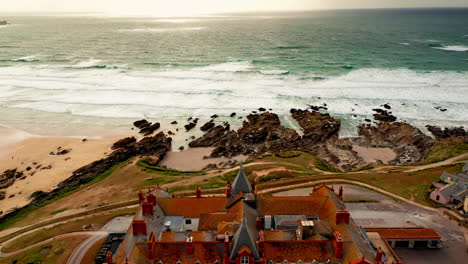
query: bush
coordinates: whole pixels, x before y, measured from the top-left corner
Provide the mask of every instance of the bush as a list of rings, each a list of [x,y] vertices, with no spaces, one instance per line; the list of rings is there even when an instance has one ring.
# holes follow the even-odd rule
[[[297,151],[288,151],[286,152],[280,152],[275,154],[276,157],[283,158],[293,158],[301,156],[302,153]]]

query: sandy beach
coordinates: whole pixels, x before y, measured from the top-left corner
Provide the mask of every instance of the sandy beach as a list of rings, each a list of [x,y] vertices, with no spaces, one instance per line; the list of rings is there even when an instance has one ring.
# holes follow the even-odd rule
[[[58,184],[70,176],[73,171],[93,161],[103,157],[110,152],[110,146],[122,136],[111,136],[91,138],[77,137],[50,137],[33,135],[28,133],[13,129],[0,127],[0,173],[10,169],[17,169],[17,171],[23,172],[24,176],[16,179],[13,185],[1,190],[6,192],[4,200],[0,200],[0,211],[5,213],[16,207],[21,207],[29,203],[31,194],[37,191],[50,191]],[[59,152],[63,152],[63,154],[55,155]]]

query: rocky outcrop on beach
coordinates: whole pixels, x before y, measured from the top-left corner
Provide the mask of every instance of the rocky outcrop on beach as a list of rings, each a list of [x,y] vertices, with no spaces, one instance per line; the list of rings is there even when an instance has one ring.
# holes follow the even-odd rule
[[[244,121],[242,127],[236,131],[230,129],[229,124],[219,125],[211,129],[201,137],[196,139],[189,143],[189,147],[216,147],[210,157],[219,157],[221,156],[230,157],[241,154],[244,154],[253,156],[268,152],[284,151],[298,146],[296,143],[301,137],[292,129],[284,127],[280,123],[279,117],[275,114],[269,112],[265,112],[261,114],[251,114],[247,116],[247,121]]]
[[[392,149],[396,152],[397,156],[394,160],[389,163],[394,164],[401,164],[420,161],[431,148],[434,144],[434,140],[420,131],[420,130],[407,123],[396,122],[394,123],[381,123],[375,126],[367,124],[358,126],[358,130],[359,138],[355,140],[362,146],[369,147],[387,147]]]
[[[128,137],[119,140],[112,145],[111,149],[114,150],[121,148],[125,148],[127,146],[136,142],[138,140],[134,137]]]
[[[145,135],[143,136],[148,136],[152,134],[161,127],[160,123],[154,123],[154,124],[144,119],[143,120],[139,120],[134,122],[134,126],[140,129],[139,133]]]
[[[210,120],[201,127],[200,128],[201,131],[205,132],[209,130],[215,126],[215,124],[213,120]]]
[[[425,127],[439,140],[449,140],[463,142],[468,143],[468,131],[463,128],[465,127],[458,127],[446,128],[442,129],[441,127],[428,125]]]
[[[340,120],[333,118],[328,114],[324,114],[320,112],[316,111],[303,110],[297,109],[291,109],[291,113],[292,117],[296,120],[301,127],[304,134],[302,138],[307,140],[311,143],[323,142],[328,139],[334,136],[338,137],[338,134],[341,124]]]
[[[266,112],[248,115],[241,128],[236,131],[230,129],[226,124],[222,126],[218,125],[211,129],[201,137],[196,139],[189,143],[189,147],[215,147],[210,157],[232,157],[241,154],[255,157],[264,153],[275,153],[285,151],[296,150],[314,153],[333,165],[346,170],[362,164],[363,160],[352,149],[351,141],[338,139],[338,133],[340,126],[340,121],[331,117],[329,114],[325,114],[315,111],[292,109],[291,112],[293,117],[299,124],[303,130],[304,134],[302,138],[294,129],[283,127],[277,114]]]
[[[14,182],[18,179],[23,179],[23,177],[25,177],[24,173],[15,168],[16,169],[12,169],[4,171],[0,176],[0,189],[4,189],[9,187],[14,184]]]
[[[396,117],[389,112],[385,110],[379,109],[374,109],[372,110],[376,112],[373,116],[375,120],[383,122],[394,122],[398,119]]]

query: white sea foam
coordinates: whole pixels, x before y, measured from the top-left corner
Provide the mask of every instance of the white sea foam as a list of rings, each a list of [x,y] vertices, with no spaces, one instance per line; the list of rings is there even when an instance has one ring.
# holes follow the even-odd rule
[[[426,72],[422,73],[410,70],[360,69],[341,76],[329,76],[322,80],[302,79],[293,75],[279,76],[262,73],[251,62],[237,61],[190,69],[177,69],[158,71],[144,71],[109,69],[94,69],[95,65],[104,64],[97,60],[89,60],[64,67],[48,66],[20,66],[0,68],[0,107],[31,109],[46,112],[54,112],[97,117],[161,118],[179,116],[209,116],[215,113],[228,115],[232,112],[242,113],[242,109],[252,110],[261,107],[272,108],[275,112],[286,115],[290,108],[302,108],[309,104],[327,103],[330,112],[337,116],[350,116],[356,114],[360,120],[372,114],[372,109],[384,103],[390,103],[393,113],[405,120],[447,120],[447,122],[464,122],[468,125],[468,87],[468,72]],[[434,108],[439,105],[449,110],[444,113]]]
[[[260,71],[262,74],[269,75],[282,75],[289,74],[289,71],[287,70],[262,70]]]
[[[128,29],[118,30],[121,32],[134,32],[153,33],[160,33],[169,32],[188,31],[198,31],[206,29],[206,27],[181,27],[179,28],[144,28]]]
[[[411,44],[407,43],[403,42],[405,43],[399,43],[400,45],[409,46]]]
[[[458,45],[454,45],[453,46],[449,46],[435,47],[432,48],[436,49],[451,51],[464,52],[468,51],[468,46]]]
[[[36,56],[32,55],[34,56],[27,56],[13,59],[10,61],[17,62],[32,62],[40,60]]]

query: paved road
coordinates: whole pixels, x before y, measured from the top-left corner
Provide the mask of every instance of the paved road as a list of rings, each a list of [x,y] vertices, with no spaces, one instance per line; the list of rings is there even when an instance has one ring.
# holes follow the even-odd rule
[[[75,249],[70,257],[67,262],[67,264],[80,264],[87,251],[98,241],[103,238],[105,238],[108,234],[108,232],[94,232],[90,237],[83,242],[77,247]]]

